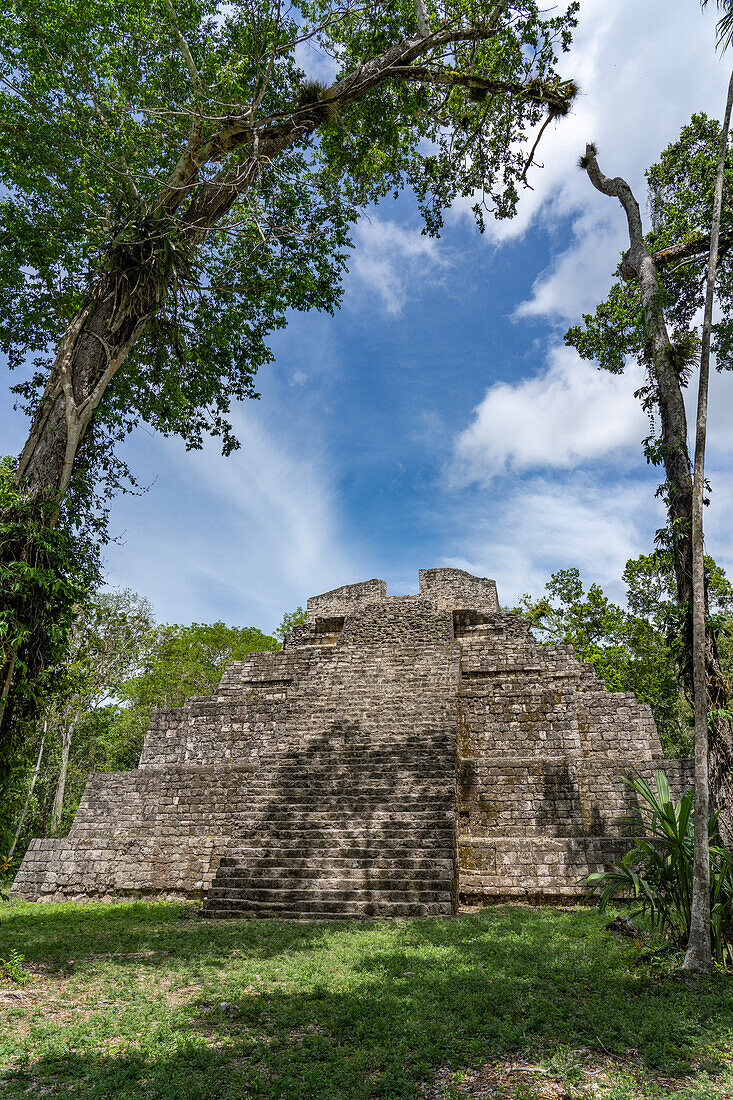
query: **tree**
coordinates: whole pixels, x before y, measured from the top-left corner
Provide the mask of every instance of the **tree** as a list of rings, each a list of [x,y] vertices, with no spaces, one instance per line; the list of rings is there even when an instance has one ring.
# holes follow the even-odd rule
[[[596,189],[619,200],[627,217],[630,245],[618,269],[619,278],[606,301],[565,336],[584,358],[596,358],[602,368],[621,373],[630,354],[646,367],[647,381],[638,394],[660,428],[644,442],[648,461],[663,465],[667,478],[660,489],[667,507],[668,525],[657,537],[674,562],[676,597],[680,609],[678,653],[681,673],[692,697],[693,693],[692,647],[693,569],[692,526],[693,487],[683,392],[701,345],[693,321],[702,304],[701,279],[710,248],[710,237],[720,126],[703,115],[696,115],[647,173],[653,229],[645,236],[638,204],[626,180],[606,177],[599,167],[595,147],[589,144],[581,163]],[[719,662],[717,623],[707,615],[705,625],[705,670],[710,707],[710,786],[713,802],[720,809],[719,827],[726,844],[733,834],[733,739],[729,717],[729,685]],[[733,225],[731,210],[725,209],[722,221],[722,248],[717,287],[723,313],[712,334],[719,370],[733,366],[733,280],[729,254]]]
[[[306,613],[300,605],[292,612],[285,612],[282,620],[275,632],[282,644],[286,635],[296,627],[305,623],[307,618]]]
[[[44,715],[44,724],[51,733],[58,733],[61,740],[61,755],[50,821],[50,832],[55,834],[60,826],[66,787],[69,759],[74,733],[80,721],[86,720],[112,701],[123,685],[137,669],[153,626],[152,611],[148,602],[129,590],[98,592],[93,599],[80,607],[70,634],[64,681],[66,689],[63,695],[54,699]]]
[[[547,19],[534,0],[448,0],[430,11],[429,35],[417,30],[414,6],[404,0],[387,6],[353,0],[335,8],[323,0],[306,0],[299,8],[207,0],[82,4],[77,0],[12,0],[0,20],[0,113],[4,138],[0,158],[0,345],[15,366],[34,355],[35,373],[16,388],[33,423],[14,472],[18,488],[49,525],[57,521],[80,483],[118,484],[127,472],[113,445],[141,419],[197,448],[205,431],[221,437],[225,453],[237,445],[226,416],[231,401],[255,396],[254,374],[271,357],[267,334],[285,323],[287,309],[336,308],[352,225],[364,206],[408,185],[414,190],[429,233],[439,233],[443,210],[457,196],[472,196],[479,226],[488,210],[500,217],[512,216],[531,156],[521,151],[532,126],[567,113],[577,88],[557,75],[557,54],[568,47],[578,5]],[[338,75],[328,87],[308,79],[297,59],[306,43],[333,57]],[[11,646],[3,651],[2,683],[15,684],[19,667],[31,678],[35,667]],[[5,752],[14,707],[14,686],[0,726],[0,755]]]
[[[692,654],[695,718],[695,765],[693,893],[689,940],[684,963],[685,969],[695,972],[708,972],[712,965],[710,937],[710,866],[708,824],[710,816],[708,722],[709,709],[705,657],[706,648],[703,519],[705,484],[704,468],[706,447],[712,318],[718,260],[726,157],[733,99],[733,72],[730,78],[721,133],[715,183],[701,345],[696,424],[691,533],[693,567]],[[718,7],[728,9],[719,25],[719,42],[733,35],[731,3],[718,0]],[[707,0],[701,0],[701,7],[707,6]]]
[[[189,626],[170,624],[158,627],[145,655],[145,661],[135,675],[119,685],[117,694],[122,704],[117,721],[127,729],[129,738],[138,746],[138,756],[153,707],[177,707],[183,705],[187,697],[213,694],[229,661],[243,659],[248,653],[277,650],[279,646],[277,640],[254,628],[227,627],[222,621],[211,624],[193,623]]]
[[[88,525],[83,525],[72,540],[66,523],[50,526],[47,507],[25,499],[13,482],[12,463],[3,459],[0,463],[0,669],[0,729],[5,731],[0,740],[0,842],[3,838],[17,801],[26,792],[14,780],[13,767],[19,744],[33,732],[37,713],[66,691],[65,675],[69,633],[80,605],[87,599],[89,591],[100,579],[99,552]]]

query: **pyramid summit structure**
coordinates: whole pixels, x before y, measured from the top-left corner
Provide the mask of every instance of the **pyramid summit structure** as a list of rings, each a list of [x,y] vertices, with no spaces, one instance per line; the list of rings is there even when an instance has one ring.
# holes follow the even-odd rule
[[[635,795],[623,779],[634,769],[650,777],[656,768],[664,770],[676,795],[692,782],[692,762],[664,759],[650,710],[628,693],[609,693],[588,664],[577,661],[571,646],[540,645],[523,619],[500,610],[495,582],[455,569],[420,570],[418,595],[392,596],[381,579],[345,586],[307,600],[307,621],[287,635],[281,652],[257,652],[227,666],[216,696],[192,698],[181,708],[154,711],[137,770],[91,776],[68,837],[33,840],[13,884],[13,897],[42,900],[148,897],[202,898],[203,912],[212,917],[338,918],[449,915],[462,902],[477,904],[515,899],[576,900],[584,896],[584,877],[607,866],[627,849]]]

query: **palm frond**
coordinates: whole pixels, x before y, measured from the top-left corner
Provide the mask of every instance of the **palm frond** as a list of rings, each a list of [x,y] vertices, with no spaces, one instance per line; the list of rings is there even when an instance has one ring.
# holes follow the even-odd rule
[[[604,910],[617,895],[636,902],[635,912],[645,914],[655,931],[682,945],[688,939],[691,918],[693,853],[693,793],[687,790],[677,802],[672,800],[667,777],[657,770],[651,783],[638,773],[626,781],[637,796],[637,815],[631,820],[645,831],[633,848],[609,870],[592,874],[585,881],[591,892],[599,892],[599,909]],[[723,966],[733,965],[733,854],[722,847],[716,832],[716,813],[709,821],[711,877],[711,935],[714,958]]]
[[[724,13],[718,21],[716,26],[717,36],[717,45],[723,50],[727,48],[733,39],[733,4],[732,0],[717,0],[717,8]],[[701,6],[703,10],[708,6],[708,0],[701,0]]]

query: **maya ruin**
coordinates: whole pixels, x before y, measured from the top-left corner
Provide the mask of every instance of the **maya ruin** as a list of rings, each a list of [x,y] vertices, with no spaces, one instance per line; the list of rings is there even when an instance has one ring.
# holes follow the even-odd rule
[[[523,619],[501,611],[494,582],[456,569],[428,569],[419,573],[419,596],[390,596],[380,579],[349,585],[307,600],[307,623],[288,634],[282,652],[258,652],[227,667],[216,696],[189,699],[183,708],[155,711],[137,771],[92,775],[68,838],[33,840],[13,885],[14,897],[36,900],[159,896],[202,898],[203,912],[212,917],[275,916],[292,918],[448,915],[460,904],[516,899],[571,900],[584,896],[584,876],[605,867],[627,849],[634,794],[622,780],[634,768],[647,775],[662,767],[676,795],[691,781],[691,761],[664,760],[651,712],[630,694],[607,692],[591,667],[576,660],[572,647],[537,644]]]

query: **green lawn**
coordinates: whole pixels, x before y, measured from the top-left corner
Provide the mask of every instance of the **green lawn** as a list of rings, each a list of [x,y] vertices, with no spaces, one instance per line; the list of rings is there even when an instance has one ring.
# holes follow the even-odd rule
[[[635,945],[604,930],[605,918],[589,908],[564,911],[503,907],[456,919],[315,924],[199,921],[193,904],[41,905],[0,903],[0,958],[14,949],[24,953],[33,978],[25,987],[0,977],[0,1096],[5,1100],[22,1097],[129,1098],[318,1100],[489,1097],[541,1100],[582,1097],[621,1100],[651,1097],[733,1098],[733,980],[721,974],[697,984],[680,980],[661,967],[634,966]]]

